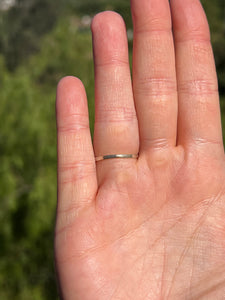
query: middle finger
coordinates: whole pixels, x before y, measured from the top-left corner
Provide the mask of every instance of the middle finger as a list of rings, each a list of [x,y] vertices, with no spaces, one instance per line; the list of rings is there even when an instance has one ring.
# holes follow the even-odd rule
[[[167,148],[176,145],[177,119],[177,96],[175,58],[173,37],[171,27],[171,18],[169,0],[131,0],[131,4],[134,29],[133,62],[133,89],[136,108],[139,123],[140,143],[140,152],[148,152],[154,150]]]

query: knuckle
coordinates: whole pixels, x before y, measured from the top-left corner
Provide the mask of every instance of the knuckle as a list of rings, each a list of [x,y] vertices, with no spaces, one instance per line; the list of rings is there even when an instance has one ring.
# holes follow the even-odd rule
[[[204,95],[204,94],[208,95],[218,93],[218,88],[217,84],[213,81],[208,79],[194,79],[190,80],[186,80],[182,82],[179,83],[179,92],[186,94],[199,95],[199,94]]]
[[[129,67],[129,63],[126,57],[122,57],[120,52],[119,56],[118,53],[111,51],[111,49],[107,52],[105,52],[105,55],[104,60],[100,61],[96,61],[95,64],[97,67],[101,67],[106,68],[104,67],[111,68],[120,67],[125,68]],[[111,69],[110,71],[112,71]]]
[[[206,28],[205,24],[200,24],[198,23],[194,25],[189,25],[188,30],[184,31],[182,30],[179,32],[178,30],[179,35],[177,35],[176,42],[182,42],[180,43],[187,42],[195,42],[193,43],[203,42],[210,43],[210,32],[208,26]]]
[[[91,176],[95,173],[95,170],[93,161],[89,160],[81,160],[71,163],[65,163],[58,166],[58,170],[60,175],[60,182],[61,184],[65,184],[73,182],[76,182],[87,178]]]
[[[144,21],[143,21],[135,26],[135,33],[137,34],[141,34],[158,33],[156,34],[166,33],[171,34],[171,24],[167,19],[159,18],[145,18]]]
[[[74,114],[67,115],[65,119],[59,123],[57,127],[58,133],[74,133],[80,130],[87,129],[89,129],[89,123],[88,116],[85,114],[74,113]]]
[[[135,121],[136,121],[136,113],[134,109],[135,108],[122,106],[123,107],[102,107],[100,111],[99,109],[97,116],[96,117],[96,123],[118,123],[125,122],[129,123]]]
[[[138,91],[137,92],[143,95],[150,96],[155,96],[170,95],[176,93],[177,89],[176,83],[174,79],[159,77],[161,78],[153,77],[144,77],[139,80],[134,88]]]

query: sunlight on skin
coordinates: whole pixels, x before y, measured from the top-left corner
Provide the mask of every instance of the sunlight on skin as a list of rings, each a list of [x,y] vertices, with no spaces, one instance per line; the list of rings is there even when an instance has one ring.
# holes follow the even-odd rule
[[[132,82],[130,75],[126,31],[122,18],[114,12],[99,13],[93,20],[92,25],[95,69],[95,89],[96,119],[93,146],[90,135],[86,94],[80,79],[68,77],[61,80],[57,89],[58,164],[58,202],[55,239],[56,266],[62,298],[66,300],[102,300],[115,299],[119,300],[200,299],[223,299],[225,292],[225,163],[221,129],[217,80],[207,21],[199,0],[173,0],[169,2],[165,0],[130,0],[134,26],[133,69]],[[95,162],[95,156],[117,153],[139,153],[138,159],[112,159]]]

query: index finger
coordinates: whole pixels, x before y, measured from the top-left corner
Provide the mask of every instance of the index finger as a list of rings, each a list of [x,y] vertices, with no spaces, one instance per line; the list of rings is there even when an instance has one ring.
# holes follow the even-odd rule
[[[179,0],[171,0],[171,6],[176,58],[176,66],[179,102],[178,103],[179,110],[178,119],[178,143],[185,146],[192,145],[202,146],[215,145],[221,149],[223,145],[221,124],[219,98],[216,72],[214,58],[210,40],[210,35],[208,23],[202,6],[199,0],[191,0],[187,1]]]

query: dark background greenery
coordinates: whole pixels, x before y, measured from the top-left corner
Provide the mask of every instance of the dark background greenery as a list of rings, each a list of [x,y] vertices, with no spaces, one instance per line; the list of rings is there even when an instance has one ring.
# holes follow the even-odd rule
[[[55,91],[58,80],[65,75],[74,75],[79,77],[85,84],[89,101],[91,127],[93,130],[94,110],[94,83],[90,26],[84,25],[84,15],[92,16],[101,10],[112,9],[122,14],[126,22],[128,30],[132,28],[131,19],[128,0],[17,0],[15,5],[8,10],[0,11],[0,188],[0,299],[34,300],[57,299],[53,255],[53,241],[56,198],[56,138],[55,115]],[[224,0],[204,0],[203,3],[209,20],[218,75],[221,102],[223,126],[225,127],[225,10]],[[130,42],[130,54],[132,51],[132,42]]]

